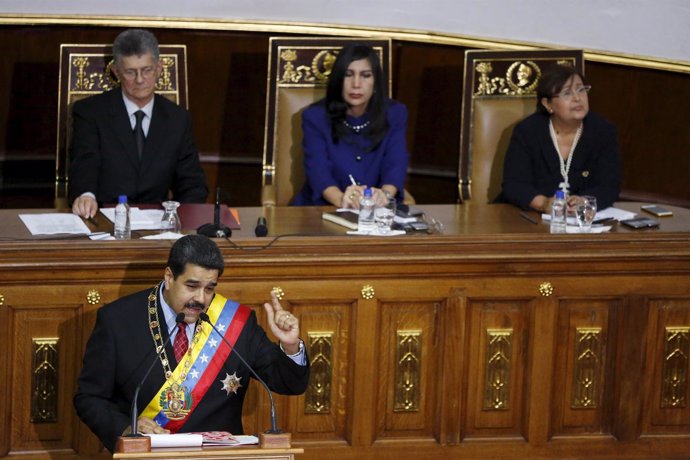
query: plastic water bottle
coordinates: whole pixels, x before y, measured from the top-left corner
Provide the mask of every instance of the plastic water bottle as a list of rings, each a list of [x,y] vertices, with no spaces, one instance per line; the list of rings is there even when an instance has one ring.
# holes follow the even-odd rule
[[[115,239],[122,240],[128,240],[131,238],[130,209],[127,200],[127,196],[121,194],[118,198],[118,203],[115,209],[114,234]]]
[[[375,216],[375,202],[373,198],[371,188],[366,188],[360,201],[360,205],[358,223],[358,231],[363,232],[372,232],[376,231]]]
[[[558,190],[553,201],[551,212],[550,233],[566,233],[567,218],[567,203],[565,197],[565,192],[562,190]]]

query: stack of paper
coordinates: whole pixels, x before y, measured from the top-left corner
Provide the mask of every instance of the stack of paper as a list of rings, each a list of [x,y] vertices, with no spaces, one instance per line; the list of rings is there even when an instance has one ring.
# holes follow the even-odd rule
[[[74,214],[68,213],[46,213],[44,214],[20,214],[19,217],[33,235],[45,234],[49,235],[56,234],[90,234],[91,232],[84,223],[81,218]]]
[[[159,209],[140,209],[137,207],[132,207],[130,210],[130,222],[131,230],[159,230],[161,227],[161,222],[164,211]],[[101,208],[100,212],[106,216],[113,223],[115,219],[115,208]]]
[[[613,207],[609,207],[597,212],[595,216],[594,222],[598,221],[602,221],[610,219],[614,219],[618,221],[633,218],[638,214],[628,211]],[[567,225],[578,226],[577,221],[575,217],[567,217]],[[551,218],[551,214],[543,213],[541,216],[543,221],[550,222]]]

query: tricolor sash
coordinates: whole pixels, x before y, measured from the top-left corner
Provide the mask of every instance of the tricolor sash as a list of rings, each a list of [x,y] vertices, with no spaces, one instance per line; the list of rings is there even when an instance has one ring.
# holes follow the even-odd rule
[[[191,364],[188,355],[184,357],[141,414],[156,421],[159,425],[175,433],[179,431],[207,392],[225,362],[231,351],[209,324],[200,321],[190,346]],[[227,341],[234,346],[251,312],[249,308],[216,294],[207,311],[210,320],[223,335]]]

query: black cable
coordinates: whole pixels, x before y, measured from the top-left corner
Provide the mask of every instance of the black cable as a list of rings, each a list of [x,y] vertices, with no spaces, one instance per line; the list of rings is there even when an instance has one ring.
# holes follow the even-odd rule
[[[267,244],[260,246],[240,246],[238,245],[228,237],[224,238],[233,248],[233,249],[249,251],[259,251],[264,250],[269,248],[280,239],[287,237],[306,237],[323,236],[323,234],[294,233],[296,234],[286,234],[278,235],[272,238]]]

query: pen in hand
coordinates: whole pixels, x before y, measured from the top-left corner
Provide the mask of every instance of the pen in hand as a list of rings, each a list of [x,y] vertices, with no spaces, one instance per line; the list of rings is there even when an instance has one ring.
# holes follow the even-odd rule
[[[349,174],[348,176],[352,185],[354,186],[358,186],[358,183],[357,183],[352,175],[353,174]]]

